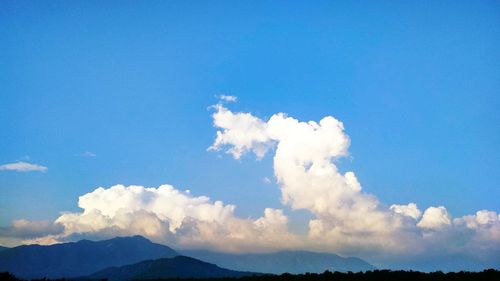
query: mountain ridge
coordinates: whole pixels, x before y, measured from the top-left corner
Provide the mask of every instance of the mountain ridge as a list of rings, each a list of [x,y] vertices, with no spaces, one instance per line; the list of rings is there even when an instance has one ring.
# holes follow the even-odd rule
[[[213,264],[189,257],[183,256],[178,256],[171,258],[164,258],[142,261],[135,264],[118,267],[111,267],[81,278],[81,279],[92,280],[105,279],[113,281],[116,280],[162,279],[171,278],[211,278],[234,277],[241,277],[259,274],[257,273],[236,271],[223,268]]]
[[[375,269],[372,265],[358,258],[351,257],[345,258],[334,254],[291,250],[260,254],[231,254],[202,250],[184,250],[176,251],[167,246],[154,243],[141,236],[132,236],[128,237],[116,237],[108,240],[94,241],[84,239],[79,241],[49,245],[24,245],[0,250],[0,272],[7,271],[23,279],[58,278],[72,278],[90,275],[109,268],[118,267],[164,258],[171,258],[181,255],[190,257],[231,271],[244,272],[257,272],[277,274],[286,273],[296,274],[310,272],[320,273],[326,270],[335,271],[365,271]]]
[[[49,245],[23,245],[0,251],[0,271],[8,271],[20,278],[28,279],[45,278],[68,278],[81,276],[90,274],[102,269],[112,266],[120,266],[134,263],[149,259],[178,256],[177,252],[167,246],[154,243],[141,236],[133,236],[129,237],[116,237],[111,239],[98,241],[82,240],[75,242],[64,243]]]
[[[352,271],[354,272],[361,271],[373,270],[377,268],[360,258],[352,257],[342,257],[336,254],[306,251],[302,250],[288,250],[269,253],[243,254],[239,254],[223,253],[205,250],[178,250],[179,253],[212,263],[214,263],[222,267],[234,270],[245,271],[259,272],[276,274],[289,273],[296,274],[309,272],[316,273],[320,273],[326,270],[343,272]]]

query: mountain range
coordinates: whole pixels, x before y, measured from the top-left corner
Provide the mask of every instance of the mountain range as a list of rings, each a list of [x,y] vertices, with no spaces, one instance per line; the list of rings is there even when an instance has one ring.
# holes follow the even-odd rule
[[[56,244],[47,246],[35,245],[24,245],[16,247],[0,249],[0,272],[7,271],[22,279],[59,278],[90,278],[115,280],[194,277],[198,278],[213,277],[237,277],[249,275],[253,272],[268,273],[296,273],[334,271],[363,271],[375,269],[369,263],[357,258],[344,258],[334,254],[299,251],[286,251],[263,254],[235,254],[221,253],[202,250],[188,250],[176,251],[167,246],[154,243],[141,236],[119,237],[107,240],[97,241],[81,240],[77,242]]]
[[[287,273],[298,274],[307,272],[316,273],[321,273],[327,270],[345,272],[350,271],[354,272],[372,270],[376,268],[365,261],[358,258],[350,257],[345,258],[332,253],[321,253],[305,251],[283,251],[271,253],[259,254],[233,254],[223,253],[201,250],[180,250],[181,254],[216,264],[222,267],[240,271],[246,271],[278,274]]]
[[[146,260],[178,256],[177,252],[166,246],[154,243],[140,236],[135,236],[131,237],[119,237],[107,240],[97,241],[81,240],[77,242],[57,244],[48,246],[34,245],[24,245],[0,251],[0,272],[7,271],[20,278],[28,279],[41,278],[45,277],[54,279],[57,278],[68,278],[88,275],[108,267],[126,265],[135,263]]]

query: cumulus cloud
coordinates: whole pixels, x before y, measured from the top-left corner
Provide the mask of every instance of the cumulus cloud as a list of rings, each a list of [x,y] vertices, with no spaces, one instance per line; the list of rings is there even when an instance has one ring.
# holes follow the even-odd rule
[[[470,241],[480,241],[494,247],[488,251],[499,251],[497,231],[500,223],[495,212],[483,211],[472,217],[468,216],[453,220],[444,207],[430,207],[422,213],[415,203],[387,207],[373,195],[363,192],[362,186],[353,171],[340,172],[334,162],[348,155],[350,140],[345,132],[342,122],[330,116],[325,117],[318,122],[313,121],[303,122],[282,113],[275,114],[266,121],[258,118],[249,113],[234,113],[220,104],[215,107],[214,124],[219,129],[216,139],[210,150],[224,150],[238,160],[245,152],[254,152],[258,158],[262,158],[270,148],[275,147],[274,162],[274,172],[280,188],[282,203],[294,209],[306,209],[316,217],[309,221],[309,235],[304,240],[308,246],[314,247],[316,241],[322,249],[326,248],[340,253],[373,255],[390,253],[394,255],[424,251],[447,237],[460,235],[457,244],[441,246],[447,250],[458,252],[467,250]],[[464,231],[463,225],[468,226],[473,232]],[[489,223],[480,225],[479,221]]]
[[[305,236],[291,233],[288,228],[289,219],[281,209],[266,208],[261,217],[253,219],[236,217],[234,205],[212,200],[205,196],[195,196],[169,185],[154,187],[116,185],[108,188],[100,188],[79,197],[78,205],[82,211],[64,213],[51,224],[63,228],[29,240],[44,243],[72,240],[78,237],[107,237],[121,235],[141,234],[156,241],[184,248],[210,248],[224,251],[245,252],[256,252],[284,249],[313,249],[363,257],[375,262],[389,256],[393,258],[431,254],[438,255],[452,254],[499,257],[500,247],[500,216],[494,211],[482,210],[473,215],[453,218],[443,206],[431,206],[422,212],[415,203],[386,205],[375,196],[364,191],[363,186],[353,171],[340,171],[336,164],[338,160],[349,155],[350,138],[345,132],[343,123],[330,115],[318,121],[303,122],[280,112],[265,121],[247,112],[233,112],[221,104],[216,104],[212,116],[214,125],[218,130],[213,144],[208,150],[217,151],[223,150],[238,160],[246,153],[254,153],[259,160],[272,150],[274,175],[280,190],[282,204],[290,210],[306,210],[314,216],[308,223],[308,232]],[[271,182],[266,177],[263,182]]]
[[[353,172],[340,173],[332,161],[348,155],[349,138],[344,132],[343,123],[329,116],[317,122],[303,122],[281,113],[274,115],[266,122],[255,117],[248,113],[233,113],[219,104],[213,116],[215,126],[221,128],[211,149],[220,149],[227,146],[227,152],[238,158],[247,151],[254,152],[260,159],[274,143],[276,147],[274,158],[274,172],[282,193],[282,203],[294,209],[307,209],[317,217],[309,223],[310,231],[309,235],[313,240],[321,237],[323,243],[325,238],[332,241],[331,248],[338,251],[347,246],[354,247],[368,243],[377,244],[384,240],[389,240],[387,235],[392,234],[391,230],[402,224],[402,218],[382,209],[377,198],[371,195],[363,193],[361,185]]]
[[[227,150],[234,158],[239,159],[243,153],[249,150],[253,151],[257,156],[258,158],[262,158],[265,154],[270,146],[269,142],[270,140],[269,136],[265,133],[267,124],[261,120],[253,116],[249,113],[234,114],[221,105],[219,104],[215,106],[216,111],[213,115],[214,122],[214,126],[221,128],[223,128],[223,131],[217,131],[217,136],[213,145],[209,147],[209,150],[218,150],[222,145],[232,144],[232,147]]]
[[[416,220],[420,218],[422,214],[415,203],[410,203],[406,205],[399,205],[395,204],[391,205],[390,210],[391,210],[396,213],[399,214],[410,217]]]
[[[451,225],[451,219],[445,207],[440,206],[438,207],[430,207],[426,209],[423,215],[421,220],[418,222],[417,226],[428,229],[438,229],[447,226]]]
[[[116,185],[109,188],[98,188],[91,192],[79,197],[78,204],[82,212],[67,212],[58,217],[53,224],[61,228],[58,232],[45,236],[37,235],[35,239],[32,231],[27,242],[52,243],[70,240],[75,237],[83,237],[87,236],[104,238],[119,235],[143,235],[156,241],[186,247],[201,247],[219,249],[227,251],[252,251],[284,248],[295,243],[296,238],[288,232],[287,227],[288,219],[281,210],[266,208],[263,216],[254,220],[237,218],[234,214],[235,206],[218,201],[213,202],[206,196],[195,197],[186,192],[182,192],[170,185],[162,185],[156,188],[151,188],[140,186],[130,186]],[[24,224],[31,224],[32,229],[38,222],[24,222],[15,224],[17,229]]]
[[[29,163],[27,162],[20,161],[13,163],[9,163],[1,165],[0,166],[0,171],[4,170],[7,171],[27,172],[32,171],[46,172],[49,169],[46,167],[41,165]]]

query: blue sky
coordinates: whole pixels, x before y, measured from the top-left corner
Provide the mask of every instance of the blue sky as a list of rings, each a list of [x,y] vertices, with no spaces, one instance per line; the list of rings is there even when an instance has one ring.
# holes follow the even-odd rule
[[[342,121],[351,140],[350,157],[339,161],[340,170],[354,170],[364,189],[388,204],[415,202],[423,209],[429,206],[445,205],[452,215],[460,216],[484,209],[499,211],[500,185],[500,38],[498,34],[500,7],[496,1],[440,1],[398,2],[317,1],[313,4],[295,1],[150,1],[146,2],[56,1],[3,1],[0,5],[0,132],[0,164],[24,161],[49,167],[47,172],[0,171],[0,225],[5,226],[13,219],[54,220],[61,211],[77,211],[77,197],[100,186],[107,187],[115,184],[155,186],[165,183],[235,205],[238,216],[257,218],[265,207],[281,208],[280,191],[276,184],[265,184],[262,178],[273,178],[272,154],[258,162],[250,154],[237,161],[221,152],[207,152],[215,137],[209,106],[217,103],[219,94],[238,96],[238,102],[230,107],[236,111],[248,111],[265,120],[280,111],[301,120],[319,120],[329,114]],[[299,218],[308,214],[297,212],[289,215]]]

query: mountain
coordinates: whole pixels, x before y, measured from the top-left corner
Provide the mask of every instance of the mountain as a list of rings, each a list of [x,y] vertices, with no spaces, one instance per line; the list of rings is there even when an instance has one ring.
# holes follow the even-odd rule
[[[314,273],[320,273],[326,270],[347,272],[348,271],[356,272],[361,271],[373,270],[375,267],[364,261],[358,258],[350,257],[346,258],[330,253],[320,253],[304,251],[285,251],[263,254],[232,254],[222,253],[200,250],[182,250],[181,254],[199,259],[216,264],[222,267],[234,270],[280,274],[286,272],[296,274],[309,272]]]
[[[0,247],[0,252],[5,250],[9,249],[9,248],[1,246]]]
[[[67,278],[87,275],[112,266],[121,266],[136,263],[144,260],[178,256],[178,253],[166,246],[154,243],[140,236],[134,236],[132,237],[119,237],[107,240],[97,241],[82,240],[77,242],[57,244],[47,246],[35,245],[24,245],[0,251],[0,272],[6,271],[10,272],[20,278],[27,279],[41,278],[45,277],[54,279],[57,278]]]
[[[221,268],[216,265],[185,256],[178,256],[173,258],[165,258],[140,262],[135,264],[118,267],[111,267],[85,277],[82,279],[102,280],[100,279],[117,280],[159,279],[174,278],[210,278],[233,277],[240,277],[254,275],[254,273],[246,272],[240,272]]]

